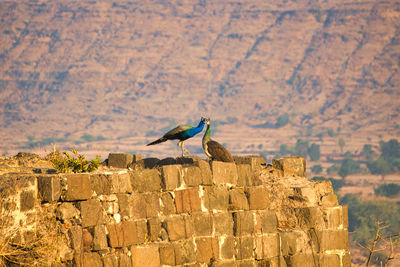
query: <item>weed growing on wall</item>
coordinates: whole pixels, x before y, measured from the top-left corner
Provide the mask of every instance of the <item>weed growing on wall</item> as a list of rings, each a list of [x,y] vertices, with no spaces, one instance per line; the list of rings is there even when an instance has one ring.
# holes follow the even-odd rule
[[[94,159],[90,161],[86,159],[84,155],[78,153],[75,149],[71,149],[72,156],[68,154],[68,152],[63,151],[62,155],[59,151],[52,152],[49,156],[49,158],[53,165],[59,172],[66,173],[70,172],[77,173],[87,172],[91,172],[95,170],[99,167],[100,163],[100,156],[98,156]]]

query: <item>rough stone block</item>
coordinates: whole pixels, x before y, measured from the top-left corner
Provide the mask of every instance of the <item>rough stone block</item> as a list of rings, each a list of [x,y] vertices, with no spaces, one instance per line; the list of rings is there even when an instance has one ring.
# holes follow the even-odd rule
[[[317,193],[319,197],[321,197],[333,192],[333,189],[331,181],[327,180],[321,180],[319,181],[313,181],[313,185],[315,190]]]
[[[82,228],[79,226],[73,226],[68,230],[68,234],[71,241],[71,245],[75,252],[79,253],[80,252],[83,250],[82,241]]]
[[[318,257],[316,254],[315,256],[312,254],[296,254],[298,255],[293,255],[285,257],[285,259],[287,266],[294,266],[311,267],[318,266],[317,261],[318,263]],[[321,265],[324,266],[326,265]]]
[[[279,233],[281,241],[281,252],[283,256],[292,255],[299,253],[311,253],[311,247],[309,243],[310,238],[309,237],[306,232],[302,231],[289,231],[287,232],[281,232]]]
[[[255,155],[252,155],[248,156],[235,156],[233,157],[235,162],[237,165],[241,164],[245,164],[250,166],[252,171],[262,169],[266,163],[265,159],[263,157]]]
[[[242,236],[244,237],[240,237],[236,238],[236,259],[238,259],[240,260],[253,258],[253,251],[255,247],[254,237],[252,236]]]
[[[275,211],[269,210],[261,210],[256,213],[256,233],[259,234],[271,233],[276,231],[278,223],[277,217]]]
[[[182,171],[182,166],[180,165],[165,165],[160,168],[161,172],[162,181],[163,189],[169,190],[173,190],[179,187],[180,185],[180,175]]]
[[[38,179],[38,198],[42,199],[42,201],[47,202],[51,202],[58,201],[61,195],[61,186],[60,177],[56,175],[48,175],[46,176],[39,176]]]
[[[320,208],[318,207],[306,207],[304,208],[296,208],[295,211],[296,217],[299,223],[300,227],[304,229],[308,229],[313,228],[318,229],[323,227],[325,223],[323,214]]]
[[[305,202],[307,206],[316,206],[318,202],[318,196],[314,188],[306,186],[307,187],[295,187],[293,188],[295,196],[296,196],[300,199]]]
[[[189,188],[191,189],[187,189],[175,191],[175,199],[176,209],[177,213],[188,212],[197,211],[201,211],[201,201],[199,195],[199,189],[197,188]]]
[[[64,222],[73,218],[76,218],[80,213],[78,209],[70,202],[65,202],[56,208],[56,218]]]
[[[223,259],[233,259],[235,254],[236,249],[236,241],[234,237],[227,235],[229,236],[220,236],[219,239],[220,253],[220,257]]]
[[[105,256],[104,254],[102,258],[103,262],[103,267],[119,267],[119,260],[117,255],[115,254],[106,254]]]
[[[195,239],[196,247],[197,249],[196,254],[196,258],[198,263],[205,263],[209,264],[212,261],[218,258],[219,254],[219,250],[218,241],[216,238],[208,237],[201,237]]]
[[[107,228],[109,236],[109,240],[110,246],[114,248],[117,247],[125,247],[130,245],[144,243],[145,239],[145,234],[147,231],[147,226],[145,222],[126,221],[116,224],[111,224],[107,225]]]
[[[191,187],[196,187],[202,184],[203,177],[202,176],[201,169],[197,166],[190,166],[186,167],[183,167],[182,170],[182,176],[186,186]]]
[[[234,227],[233,226],[235,236],[240,236],[244,235],[253,234],[255,229],[254,220],[254,216],[253,212],[247,211],[239,211],[232,213],[233,217]]]
[[[117,194],[120,215],[124,218],[146,218],[146,209],[144,208],[146,204],[143,196],[144,195],[135,193],[131,195],[129,194]]]
[[[143,192],[157,192],[161,191],[161,178],[159,173],[158,170],[154,169],[144,169],[146,170],[142,170],[132,171],[130,172],[131,184],[134,191]]]
[[[172,193],[161,193],[161,197],[160,195],[161,201],[161,210],[164,215],[176,214],[176,209],[174,200],[172,195],[170,194]]]
[[[159,197],[157,193],[145,193],[143,195],[145,203],[146,217],[149,218],[154,217],[159,215],[160,209],[160,204]]]
[[[109,153],[108,160],[108,165],[109,167],[122,168],[127,168],[129,164],[131,164],[134,160],[134,155],[125,153]]]
[[[102,224],[104,221],[103,209],[101,204],[99,200],[97,199],[88,199],[90,200],[80,202],[80,209],[82,220],[82,225],[83,227],[87,227],[94,226],[98,224]]]
[[[85,200],[90,199],[93,194],[90,181],[89,174],[70,174],[66,175],[66,177],[67,182],[66,191],[64,197],[65,201]]]
[[[322,206],[329,207],[333,207],[338,205],[338,201],[337,196],[333,193],[329,193],[321,198],[321,202]]]
[[[242,188],[234,188],[229,191],[229,209],[234,210],[247,210],[249,209],[249,205],[247,199],[247,198]]]
[[[83,229],[82,232],[82,242],[83,248],[85,252],[90,252],[92,250],[93,244],[93,237],[91,233],[86,229]]]
[[[184,240],[179,242],[175,242],[173,243],[174,247],[176,265],[181,265],[187,263],[191,263],[195,261],[196,259],[196,255],[193,241],[189,239],[190,240]]]
[[[284,158],[277,159],[273,159],[272,162],[273,167],[282,171],[284,175],[292,175],[304,177],[306,176],[306,160],[302,157],[282,157]]]
[[[175,264],[175,253],[174,246],[170,243],[161,243],[160,242],[159,247],[160,265],[167,265],[174,266]]]
[[[36,201],[36,197],[37,193],[33,191],[22,191],[20,194],[20,211],[27,211],[33,209],[35,206]]]
[[[175,215],[177,216],[171,216],[165,219],[166,227],[168,234],[170,240],[173,241],[184,239],[186,238],[186,235],[185,222],[184,218],[181,216]]]
[[[118,253],[118,259],[119,257],[118,264],[119,264],[118,267],[132,267],[132,261],[131,257],[124,253]]]
[[[216,261],[214,262],[209,266],[214,267],[233,267],[233,266],[237,267],[237,261],[235,260],[224,260],[220,261]]]
[[[248,164],[238,164],[237,167],[238,178],[237,182],[237,186],[252,186],[253,184],[254,173],[253,172],[250,165]]]
[[[327,229],[343,229],[348,227],[347,209],[347,205],[346,207],[341,206],[337,206],[335,207],[323,207],[322,210],[324,220],[322,225],[324,225],[326,230]]]
[[[212,185],[212,174],[209,162],[208,162],[204,160],[197,160],[196,162],[195,160],[195,165],[199,167],[201,172],[202,180],[202,185]]]
[[[150,267],[158,267],[160,264],[160,258],[159,249],[157,244],[150,244],[148,245],[136,246],[132,246],[131,250],[132,256],[132,266],[135,267],[141,267],[145,266]]]
[[[344,249],[342,250],[348,249],[348,233],[347,229],[342,229],[340,230],[318,230],[316,231],[316,235],[312,235],[312,240],[315,247],[318,248],[320,252],[323,252],[327,250],[337,250]]]
[[[350,267],[352,265],[351,262],[350,252],[347,251],[345,254],[344,256],[343,254],[342,260],[342,264],[339,266],[346,267]]]
[[[279,236],[277,233],[271,233],[269,234],[265,234],[261,236],[262,242],[263,259],[264,258],[270,258],[275,257],[279,255],[279,247],[280,243]]]
[[[213,178],[213,182],[216,184],[229,184],[236,185],[237,183],[238,176],[237,171],[236,164],[232,162],[228,162],[212,161],[211,166]]]
[[[339,255],[335,254],[323,254],[323,256],[321,258],[321,263],[320,261],[321,266],[342,266],[341,263],[341,259]]]
[[[103,262],[99,254],[98,253],[94,253],[87,252],[80,254],[82,253],[76,254],[74,256],[74,266],[85,267],[95,267],[102,266]]]
[[[196,213],[192,214],[193,222],[195,226],[194,228],[194,232],[196,236],[211,236],[213,227],[212,222],[212,218],[210,214],[209,213],[199,212],[200,213]]]
[[[248,196],[249,206],[250,209],[253,210],[258,209],[263,210],[267,208],[269,206],[270,202],[270,198],[268,190],[263,186],[257,186],[255,187],[249,187],[246,192]]]
[[[131,193],[132,191],[131,182],[130,177],[128,173],[117,173],[113,174],[90,174],[90,181],[93,189],[97,195],[107,195],[117,193]]]
[[[228,191],[225,187],[221,186],[207,186],[203,188],[205,192],[204,195],[204,203],[206,208],[210,211],[214,210],[221,211],[225,211],[228,209],[229,203],[229,195]]]
[[[217,212],[219,213],[214,213],[212,216],[214,231],[215,235],[227,235],[232,236],[233,234],[233,228],[234,224],[233,220],[232,213],[228,212]]]
[[[93,232],[93,249],[96,250],[103,250],[108,248],[107,237],[106,233],[106,229],[105,225],[98,225],[94,227]]]
[[[150,241],[156,241],[159,239],[161,228],[161,220],[157,217],[156,217],[149,219],[147,222],[147,227],[149,231],[149,235]]]

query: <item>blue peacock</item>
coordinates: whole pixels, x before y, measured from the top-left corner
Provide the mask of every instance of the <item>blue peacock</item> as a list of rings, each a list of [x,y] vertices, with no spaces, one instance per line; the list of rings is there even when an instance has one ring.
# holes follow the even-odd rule
[[[180,125],[172,129],[166,133],[160,138],[146,145],[148,146],[158,144],[164,142],[168,140],[176,140],[176,139],[180,140],[177,145],[182,149],[182,157],[184,157],[185,153],[183,152],[187,152],[188,156],[190,154],[188,150],[184,148],[184,141],[195,136],[195,135],[199,133],[203,130],[205,123],[207,119],[202,117],[197,127],[190,126],[186,125]]]

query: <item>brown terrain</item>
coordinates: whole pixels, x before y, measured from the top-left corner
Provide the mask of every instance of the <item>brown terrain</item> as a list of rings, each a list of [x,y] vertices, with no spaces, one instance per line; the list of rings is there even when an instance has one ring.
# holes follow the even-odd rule
[[[127,152],[149,157],[174,157],[181,154],[174,141],[150,147],[144,146],[178,124],[196,125],[202,115],[210,117],[215,123],[212,129],[213,139],[223,143],[234,155],[264,153],[268,162],[279,152],[280,144],[293,146],[300,137],[321,146],[321,160],[317,162],[308,161],[308,177],[314,176],[309,167],[318,163],[325,169],[320,175],[327,175],[326,168],[332,166],[328,158],[341,159],[345,150],[358,155],[365,144],[372,144],[374,150],[378,151],[379,141],[400,138],[400,2],[396,1],[177,1],[65,1],[33,1],[0,1],[0,155],[11,156],[22,150],[44,155],[56,148],[62,150],[74,148],[91,158],[98,154],[105,160],[109,152]],[[342,188],[341,194],[359,191],[367,198],[373,196],[374,185],[386,182],[400,183],[400,176],[395,174],[382,180],[380,176],[360,174],[346,177],[347,186]],[[184,143],[193,154],[205,157],[200,146],[202,133]],[[280,128],[276,120],[287,113],[290,123]],[[337,143],[341,137],[346,142],[342,150]],[[327,135],[329,129],[335,135]]]

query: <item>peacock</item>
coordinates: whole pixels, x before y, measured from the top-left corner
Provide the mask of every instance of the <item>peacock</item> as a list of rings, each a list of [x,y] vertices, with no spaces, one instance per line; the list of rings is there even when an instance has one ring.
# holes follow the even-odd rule
[[[206,155],[212,160],[220,161],[225,162],[234,162],[233,158],[230,153],[224,146],[210,138],[210,119],[206,119],[205,122],[207,124],[207,128],[202,140],[202,143],[203,149]]]
[[[190,126],[186,125],[182,125],[178,126],[164,134],[162,137],[146,145],[148,146],[158,144],[164,142],[168,140],[173,140],[178,139],[180,140],[177,145],[182,149],[182,157],[184,157],[184,152],[186,151],[190,155],[189,151],[184,148],[184,141],[194,136],[202,131],[204,127],[206,119],[202,117],[197,127]]]

